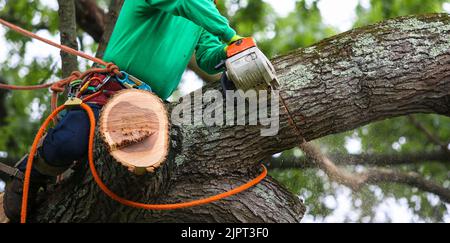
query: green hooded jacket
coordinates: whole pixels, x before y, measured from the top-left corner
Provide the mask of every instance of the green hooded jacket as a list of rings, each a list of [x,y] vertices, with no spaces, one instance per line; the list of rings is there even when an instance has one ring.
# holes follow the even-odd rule
[[[220,41],[229,42],[236,33],[229,25],[228,20],[220,14],[212,0],[126,0],[123,6],[104,56],[104,60],[115,63],[120,69],[133,75],[150,85],[155,93],[163,99],[167,99],[177,87],[184,71],[195,50],[198,66],[211,75],[219,72],[213,68],[223,59],[226,58],[225,45]]]

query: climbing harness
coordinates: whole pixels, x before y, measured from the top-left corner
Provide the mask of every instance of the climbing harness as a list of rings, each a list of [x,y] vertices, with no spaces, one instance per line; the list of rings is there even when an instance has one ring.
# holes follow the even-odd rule
[[[202,205],[210,203],[226,198],[244,191],[254,186],[262,181],[267,175],[267,168],[262,164],[262,172],[259,176],[244,184],[238,187],[223,193],[206,198],[187,202],[168,204],[148,204],[131,201],[121,197],[110,190],[103,182],[96,170],[94,160],[93,151],[96,122],[94,114],[92,110],[85,102],[90,101],[103,94],[102,88],[106,85],[113,76],[120,83],[127,88],[137,88],[151,91],[151,88],[143,82],[125,72],[121,72],[117,66],[68,47],[53,42],[21,28],[0,18],[0,24],[1,24],[25,36],[36,39],[60,49],[65,52],[74,55],[87,59],[104,66],[104,68],[92,68],[83,73],[77,72],[73,72],[70,76],[55,83],[31,86],[17,86],[0,84],[0,89],[21,90],[28,90],[41,89],[50,87],[53,92],[52,97],[52,112],[46,119],[39,129],[37,134],[34,139],[27,161],[26,172],[25,170],[21,210],[21,223],[26,223],[27,216],[28,200],[31,173],[33,165],[33,159],[37,151],[39,142],[50,122],[55,121],[58,114],[64,110],[76,107],[82,108],[88,115],[90,124],[88,150],[88,161],[91,173],[95,181],[102,191],[112,199],[126,206],[151,210],[172,210]],[[105,73],[108,75],[106,79],[100,80],[102,84],[89,90],[92,77],[84,85],[82,80],[97,73]],[[57,101],[58,93],[64,92],[66,86],[69,86],[69,96],[67,101],[61,106],[57,107]],[[82,92],[77,94],[78,88],[84,89],[83,91],[90,91],[88,95],[83,96]]]

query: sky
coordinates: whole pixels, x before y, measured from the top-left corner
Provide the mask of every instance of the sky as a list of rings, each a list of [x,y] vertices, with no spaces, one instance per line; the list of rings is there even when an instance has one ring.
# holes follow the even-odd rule
[[[370,7],[370,0],[321,0],[319,4],[323,19],[325,23],[335,27],[341,31],[345,31],[351,28],[352,24],[356,17],[355,8],[359,2],[366,7]],[[333,214],[323,219],[319,219],[307,214],[302,222],[341,222],[348,218],[357,218],[360,213],[351,206],[348,199],[351,198],[351,190],[341,186],[335,186],[339,193],[337,198],[331,197],[324,197],[325,202],[330,208],[334,208]],[[376,210],[376,215],[375,220],[378,222],[383,222],[387,220],[387,214],[393,222],[409,222],[414,221],[412,210],[408,206],[406,200],[391,198],[387,198]],[[27,53],[26,62],[30,62],[36,58],[44,58],[49,55],[53,56],[55,60],[59,60],[59,50],[53,48],[34,40],[31,44],[27,45]],[[282,16],[285,16],[295,8],[295,0],[264,0],[272,5],[276,12]],[[180,88],[184,94],[200,88],[202,84],[193,72],[185,72],[184,80],[190,80],[181,84]],[[361,150],[361,141],[356,137],[349,137],[345,145],[349,153],[359,153]],[[10,47],[3,38],[5,31],[4,27],[0,27],[0,62],[3,62],[5,58],[5,49]],[[48,31],[41,31],[36,33],[59,43],[59,37],[49,35]],[[41,0],[56,10],[58,5],[56,0]],[[450,13],[450,3],[444,5],[446,11]],[[84,41],[87,43],[92,42],[91,37],[86,37]],[[0,181],[0,192],[4,188],[4,183]],[[445,219],[446,222],[450,222],[450,212]],[[375,187],[373,193],[380,193]],[[94,53],[87,53],[92,55]]]

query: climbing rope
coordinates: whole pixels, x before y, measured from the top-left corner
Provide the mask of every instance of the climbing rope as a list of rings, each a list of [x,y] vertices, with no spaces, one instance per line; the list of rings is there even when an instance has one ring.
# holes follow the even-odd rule
[[[84,58],[105,66],[105,68],[92,68],[83,73],[77,72],[73,72],[69,77],[54,83],[40,85],[26,86],[20,86],[0,84],[0,89],[19,90],[31,90],[42,89],[50,87],[52,91],[52,112],[46,119],[39,129],[35,137],[28,157],[24,180],[21,210],[21,223],[26,223],[27,215],[29,190],[33,159],[36,153],[39,142],[50,122],[55,120],[59,113],[69,107],[65,105],[57,106],[58,93],[64,92],[66,86],[77,79],[83,79],[94,73],[110,73],[121,78],[122,74],[117,66],[112,63],[107,63],[101,59],[90,56],[84,53],[63,45],[58,44],[19,27],[0,18],[0,24],[7,26],[8,28],[21,34],[41,41],[50,45],[58,48],[67,53]],[[88,105],[84,103],[99,95],[101,90],[83,99],[79,106],[86,112],[89,118],[90,125],[88,151],[88,161],[91,173],[96,183],[104,193],[112,199],[126,206],[151,210],[171,210],[198,206],[210,203],[235,195],[248,189],[261,182],[267,175],[267,168],[262,164],[262,172],[259,176],[244,184],[238,187],[220,194],[202,199],[194,200],[187,202],[168,204],[151,204],[141,203],[125,199],[114,193],[104,184],[95,167],[93,151],[94,149],[94,141],[96,122],[94,114],[92,110]]]
[[[88,76],[94,73],[111,73],[119,77],[122,77],[122,74],[119,69],[115,64],[106,62],[101,59],[94,57],[80,51],[71,48],[64,45],[58,44],[52,41],[37,35],[18,26],[11,23],[0,18],[0,24],[1,24],[20,34],[43,42],[47,44],[55,47],[69,54],[81,57],[92,61],[101,65],[105,66],[105,68],[92,68],[83,73],[77,71],[73,72],[70,76],[54,83],[44,84],[40,85],[24,86],[10,85],[4,84],[0,84],[0,89],[15,90],[31,90],[44,89],[50,87],[51,91],[53,91],[51,101],[51,108],[53,112],[57,106],[58,93],[64,92],[67,85],[73,81],[79,79],[83,79]]]
[[[0,18],[0,24],[1,24],[20,34],[43,42],[47,44],[55,47],[69,54],[81,57],[87,59],[104,66],[108,66],[106,62],[98,58],[93,57],[87,54],[80,51],[78,51],[64,45],[58,44],[24,29]]]

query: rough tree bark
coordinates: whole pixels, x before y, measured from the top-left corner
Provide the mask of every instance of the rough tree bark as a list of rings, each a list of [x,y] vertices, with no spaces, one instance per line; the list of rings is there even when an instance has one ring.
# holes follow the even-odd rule
[[[98,6],[96,0],[75,0],[76,12],[76,20],[79,26],[87,33],[97,42],[100,42],[102,37],[105,30],[106,22],[108,16],[103,10],[103,9]]]
[[[61,44],[68,46],[74,49],[78,50],[78,47],[76,31],[76,26],[75,0],[58,0],[59,8],[58,12],[60,21],[59,25]],[[62,73],[63,77],[68,77],[74,71],[78,70],[78,66],[77,57],[66,53],[61,50],[62,68]]]
[[[99,45],[96,55],[96,57],[101,58],[103,57],[105,51],[111,35],[114,29],[115,24],[118,18],[118,16],[123,5],[124,1],[125,0],[112,0],[109,7],[109,11],[106,17],[105,23],[104,30],[100,35],[102,36]],[[96,25],[98,25],[98,22],[96,22]]]
[[[275,58],[273,62],[278,72],[281,85],[281,94],[286,100],[295,120],[308,141],[328,135],[350,130],[369,123],[387,118],[416,113],[436,113],[450,116],[450,16],[445,14],[405,17],[350,31],[323,41],[309,48],[296,50],[287,55]],[[97,167],[106,184],[114,191],[123,196],[137,201],[162,203],[186,201],[221,192],[244,183],[258,173],[261,160],[273,154],[297,146],[300,141],[289,124],[284,110],[280,109],[280,133],[275,137],[260,137],[260,126],[228,126],[224,127],[192,126],[171,126],[171,155],[158,173],[140,177],[134,176],[115,162],[106,152],[101,141],[97,138],[95,155],[97,160]],[[30,216],[30,221],[41,222],[265,222],[300,222],[305,210],[303,203],[270,177],[246,192],[212,204],[183,210],[165,211],[146,211],[125,207],[111,200],[98,189],[84,163],[81,163],[72,177],[46,194],[45,200],[35,214]],[[218,89],[219,84],[208,84],[204,89]],[[169,112],[178,103],[168,105]],[[194,108],[203,109],[206,105]]]

